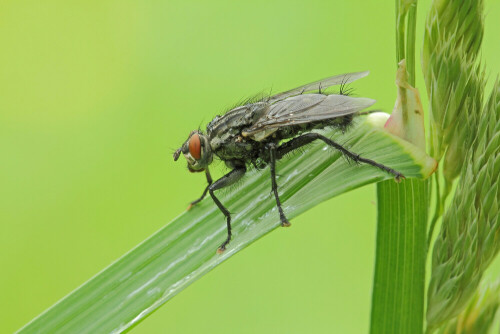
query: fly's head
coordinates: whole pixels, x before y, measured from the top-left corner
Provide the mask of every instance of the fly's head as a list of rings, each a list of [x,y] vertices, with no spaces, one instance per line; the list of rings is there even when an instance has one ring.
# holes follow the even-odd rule
[[[202,172],[212,163],[213,157],[211,149],[208,138],[199,131],[192,131],[189,136],[185,143],[175,152],[173,156],[175,161],[177,161],[181,153],[183,154],[187,161],[187,167],[190,172]]]

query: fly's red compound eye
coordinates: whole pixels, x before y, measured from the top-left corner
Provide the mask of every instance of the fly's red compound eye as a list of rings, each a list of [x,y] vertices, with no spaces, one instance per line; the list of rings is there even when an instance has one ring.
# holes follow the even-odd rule
[[[189,151],[191,155],[194,159],[199,160],[201,157],[201,143],[199,135],[195,133],[195,134],[192,135],[189,141]]]

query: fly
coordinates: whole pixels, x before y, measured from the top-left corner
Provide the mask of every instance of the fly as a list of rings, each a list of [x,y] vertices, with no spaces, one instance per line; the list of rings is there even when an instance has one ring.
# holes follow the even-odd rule
[[[258,101],[233,108],[223,115],[215,117],[207,126],[206,133],[196,130],[191,132],[187,140],[173,155],[175,162],[183,154],[187,161],[187,166],[190,172],[204,172],[208,183],[201,197],[191,203],[188,209],[200,202],[208,192],[215,203],[226,218],[227,228],[227,237],[216,252],[222,253],[231,240],[231,214],[215,195],[215,191],[230,186],[242,178],[251,164],[259,170],[269,165],[273,192],[280,216],[281,226],[291,226],[281,206],[276,179],[276,162],[287,154],[316,140],[320,140],[339,151],[349,159],[359,163],[366,163],[393,175],[398,183],[404,177],[400,172],[350,151],[337,142],[311,130],[332,127],[344,131],[352,122],[354,117],[362,110],[374,104],[374,100],[366,98],[355,98],[343,93],[343,86],[368,75],[367,71],[339,75],[314,82]],[[208,167],[213,162],[214,155],[225,163],[232,170],[213,183]],[[326,94],[323,90],[336,85],[341,85],[340,94]],[[317,92],[305,94],[313,91]],[[286,139],[290,140],[282,143]]]

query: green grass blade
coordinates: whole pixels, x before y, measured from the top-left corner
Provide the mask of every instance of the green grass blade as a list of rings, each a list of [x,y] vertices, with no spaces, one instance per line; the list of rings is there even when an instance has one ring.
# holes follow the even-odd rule
[[[423,333],[424,296],[427,220],[429,200],[428,193],[428,181],[412,179],[402,184],[386,181],[377,184],[378,221],[377,226],[377,244],[373,292],[372,299],[371,334]],[[423,150],[425,146],[423,126],[423,109],[421,105],[418,91],[407,84],[404,62],[400,62],[396,80],[398,87],[398,99],[390,120],[386,123],[386,128],[396,132],[418,145]]]
[[[423,329],[426,244],[427,202],[422,198],[427,198],[428,182],[420,180],[413,179],[399,185],[395,185],[388,182],[382,182],[377,185],[378,208],[377,243],[371,322],[371,333],[422,333]]]
[[[402,185],[385,181],[377,184],[377,230],[376,253],[370,332],[372,334],[397,334],[401,333],[418,334],[423,333],[426,244],[426,236],[428,212],[428,181],[412,179]],[[386,125],[387,129],[425,150],[424,113],[419,93],[415,86],[415,41],[417,0],[396,0],[396,52],[399,67],[396,76],[396,84],[398,88],[398,95],[393,113]],[[403,29],[407,15],[407,30]],[[406,43],[406,54],[404,54],[404,43]]]
[[[216,249],[226,236],[225,219],[209,197],[190,211],[182,214],[155,234],[94,277],[21,329],[19,333],[73,333],[122,332],[137,324],[171,298],[226,259],[279,226],[279,218],[274,199],[271,195],[269,170],[250,172],[237,188],[220,195],[220,199],[233,213],[233,238],[224,255],[216,255]],[[367,184],[392,178],[392,177],[368,165],[350,165],[340,155],[321,143],[316,143],[307,148],[307,152],[285,158],[278,163],[280,194],[287,217],[292,218],[327,199]],[[339,143],[347,143],[351,150],[401,171],[408,177],[427,177],[435,168],[436,162],[416,147],[396,137],[381,129],[389,115],[377,113],[359,119],[347,134],[326,133]]]

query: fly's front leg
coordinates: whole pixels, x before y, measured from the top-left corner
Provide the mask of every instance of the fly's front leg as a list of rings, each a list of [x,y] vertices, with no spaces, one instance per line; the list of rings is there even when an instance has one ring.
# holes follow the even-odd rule
[[[276,180],[276,158],[277,152],[276,144],[272,143],[270,145],[269,143],[270,162],[270,166],[272,186],[272,190],[274,194],[279,212],[280,216],[281,224],[284,227],[288,227],[291,225],[288,221],[285,215],[281,206],[281,202],[279,198],[278,192],[278,188]]]
[[[364,158],[348,150],[341,145],[324,136],[317,133],[307,133],[291,140],[285,143],[278,148],[278,159],[284,155],[294,150],[310,143],[317,139],[319,139],[338,150],[343,154],[354,161],[368,164],[378,168],[390,174],[394,175],[395,179],[398,183],[405,178],[403,174],[391,168],[379,163],[369,159]]]
[[[212,183],[213,182],[208,168],[206,168],[205,172],[208,185],[206,187],[203,192],[202,196],[198,199],[190,203],[187,209],[188,212],[194,205],[195,205],[201,201],[206,195],[210,186]]]
[[[231,240],[231,218],[230,213],[219,200],[215,195],[214,191],[228,186],[238,181],[245,174],[246,170],[245,166],[237,167],[227,174],[222,177],[214,183],[207,188],[212,198],[218,207],[225,216],[227,221],[227,237],[225,241],[221,244],[217,251],[220,255],[225,250],[226,246]]]

